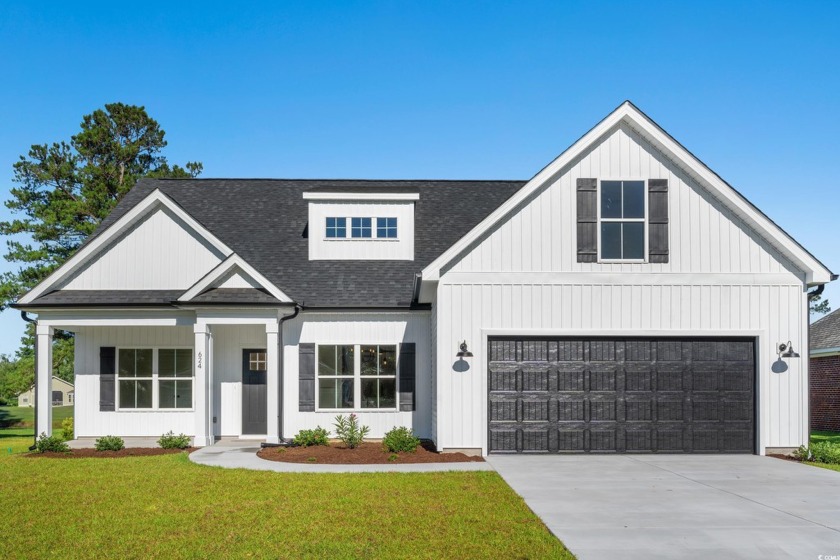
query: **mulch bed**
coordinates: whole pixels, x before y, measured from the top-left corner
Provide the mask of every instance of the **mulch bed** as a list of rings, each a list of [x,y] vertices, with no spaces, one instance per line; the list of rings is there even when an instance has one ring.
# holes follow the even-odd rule
[[[803,461],[801,461],[790,455],[780,454],[767,454],[768,458],[769,457],[790,461],[799,463]]]
[[[79,449],[74,449],[68,452],[49,452],[41,453],[33,452],[24,456],[34,458],[50,458],[61,459],[84,458],[116,458],[129,457],[152,456],[175,454],[183,452],[191,453],[199,448],[191,447],[184,450],[176,449],[148,448],[126,448],[119,451],[97,451],[91,448]]]
[[[395,464],[484,462],[482,457],[468,456],[462,453],[437,453],[431,444],[425,443],[418,447],[415,452],[393,454],[384,450],[382,444],[377,442],[366,442],[354,449],[350,449],[336,442],[328,446],[294,447],[270,447],[261,449],[257,454],[260,458],[272,461],[295,463],[326,464]],[[390,455],[396,455],[396,460],[389,460]]]

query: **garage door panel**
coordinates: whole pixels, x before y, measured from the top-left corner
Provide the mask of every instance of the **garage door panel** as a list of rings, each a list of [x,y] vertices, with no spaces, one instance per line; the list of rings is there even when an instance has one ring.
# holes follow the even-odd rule
[[[549,452],[696,452],[753,452],[755,436],[755,378],[754,341],[745,339],[565,339],[561,338],[508,340],[491,338],[488,345],[489,369],[488,429],[490,452],[544,453]]]

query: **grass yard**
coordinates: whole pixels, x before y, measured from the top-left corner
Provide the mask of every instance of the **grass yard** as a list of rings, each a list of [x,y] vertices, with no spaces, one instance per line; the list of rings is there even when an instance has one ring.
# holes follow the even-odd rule
[[[495,472],[434,473],[292,474],[210,468],[192,464],[185,454],[165,456],[115,459],[33,459],[18,455],[0,457],[0,496],[6,505],[0,547],[3,558],[263,558],[574,558]]]
[[[28,407],[0,407],[0,455],[7,455],[13,453],[25,452],[34,442],[34,408]],[[53,433],[60,433],[62,420],[73,416],[73,406],[63,406],[61,407],[53,407]],[[0,490],[0,496],[2,496],[2,490]]]

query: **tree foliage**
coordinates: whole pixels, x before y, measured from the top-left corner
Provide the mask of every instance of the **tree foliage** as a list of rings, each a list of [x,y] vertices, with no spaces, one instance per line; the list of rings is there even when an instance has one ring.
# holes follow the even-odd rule
[[[202,169],[202,163],[190,162],[183,167],[169,164],[161,152],[167,145],[164,130],[146,112],[144,107],[113,103],[82,117],[80,132],[66,141],[34,145],[14,165],[13,181],[18,185],[10,190],[11,198],[4,203],[17,216],[12,220],[0,222],[0,234],[8,236],[6,260],[22,264],[19,269],[0,276],[0,306],[5,307],[16,300],[69,258],[141,177],[164,177],[185,178],[198,176]]]
[[[83,117],[80,132],[65,141],[34,145],[13,165],[13,187],[5,204],[13,213],[14,219],[0,222],[0,235],[7,236],[6,260],[20,265],[17,270],[0,275],[0,311],[13,303],[68,259],[141,177],[188,178],[198,176],[203,168],[201,163],[189,162],[182,166],[169,164],[161,152],[167,145],[164,131],[142,106],[111,103]],[[34,381],[33,328],[28,325],[14,360],[7,357],[0,358],[0,398],[7,398],[27,389]],[[53,351],[54,375],[73,382],[73,342],[70,334],[57,331]]]
[[[823,300],[821,295],[812,296],[809,300],[809,306],[810,314],[815,315],[813,314],[822,315],[831,312],[831,308],[828,300]]]

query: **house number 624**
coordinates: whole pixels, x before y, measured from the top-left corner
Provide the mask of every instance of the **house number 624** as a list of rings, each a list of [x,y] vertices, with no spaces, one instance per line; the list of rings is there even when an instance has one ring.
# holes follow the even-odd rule
[[[202,368],[202,354],[200,351],[197,355],[197,368],[200,369]]]

